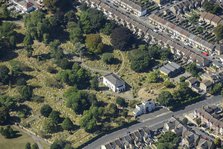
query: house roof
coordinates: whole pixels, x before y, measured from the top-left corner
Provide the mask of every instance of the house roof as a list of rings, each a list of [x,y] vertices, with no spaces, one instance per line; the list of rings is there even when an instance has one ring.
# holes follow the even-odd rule
[[[181,67],[181,66],[174,62],[171,62],[168,64],[172,66],[176,69],[180,69]]]
[[[170,70],[163,66],[163,67],[160,68],[160,71],[168,75],[169,74],[171,73],[171,70]]]
[[[128,5],[134,9],[139,10],[137,11],[142,11],[146,9],[140,5],[142,4],[140,4],[131,0],[120,0],[123,2]]]
[[[187,80],[190,84],[194,84],[198,82],[200,82],[194,77],[191,78]]]
[[[113,73],[109,73],[111,74],[108,74],[102,77],[104,77],[105,78],[114,85],[116,86],[120,86],[125,84],[125,82],[123,80]]]
[[[209,80],[205,80],[201,82],[205,85],[205,86],[210,87],[213,83]]]

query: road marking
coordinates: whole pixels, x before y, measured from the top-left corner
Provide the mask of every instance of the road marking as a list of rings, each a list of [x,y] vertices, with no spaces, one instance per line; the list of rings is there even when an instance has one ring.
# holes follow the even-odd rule
[[[143,123],[149,121],[158,117],[166,115],[170,113],[172,113],[172,111],[166,111],[168,112],[164,113],[154,116],[156,117],[146,119],[141,121]]]

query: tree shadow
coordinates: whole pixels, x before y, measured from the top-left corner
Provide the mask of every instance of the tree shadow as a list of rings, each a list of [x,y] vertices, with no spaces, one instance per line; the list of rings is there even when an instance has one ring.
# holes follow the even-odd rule
[[[11,115],[9,124],[12,125],[16,123],[20,123],[21,121],[21,119],[17,116],[12,116]]]
[[[22,136],[22,133],[21,135],[20,131],[15,130],[13,131],[14,135],[8,138],[9,139],[17,138]]]
[[[50,59],[51,59],[50,53],[43,53],[45,54],[36,55],[31,57],[38,59],[40,61],[44,61]]]
[[[32,109],[28,106],[23,104],[21,104],[17,107],[17,111],[22,113],[23,115],[24,113],[24,117],[27,117],[31,115],[31,113]]]
[[[120,62],[122,61],[117,58],[113,58],[112,63],[110,63],[116,65],[122,63]]]
[[[5,53],[4,54],[2,57],[1,55],[0,62],[2,61],[3,62],[11,60],[19,56],[18,55],[18,54],[13,51],[13,50],[9,50]]]
[[[111,45],[104,45],[103,51],[107,53],[112,53],[114,49]]]
[[[17,32],[16,35],[16,40],[18,44],[23,43],[23,40],[25,36],[24,34],[20,33]]]

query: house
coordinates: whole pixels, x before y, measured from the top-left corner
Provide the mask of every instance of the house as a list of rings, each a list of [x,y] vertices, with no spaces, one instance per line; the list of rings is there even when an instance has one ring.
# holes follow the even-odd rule
[[[148,127],[143,127],[133,132],[129,133],[126,135],[120,138],[118,138],[104,145],[101,145],[101,149],[130,149],[139,148],[143,148],[148,145],[151,145],[152,141],[153,133]]]
[[[200,21],[205,21],[207,23],[212,25],[216,27],[218,24],[221,24],[222,18],[214,14],[207,12],[202,12],[200,16],[200,20],[199,18]]]
[[[177,26],[169,21],[166,20],[159,16],[160,15],[155,14],[151,14],[148,18],[150,23],[157,26],[158,28],[162,28],[164,29],[171,34],[175,36],[175,38],[176,38],[185,43],[185,42],[189,44],[191,46],[195,48],[197,48],[201,50],[211,52],[215,51],[219,54],[220,53],[222,53],[217,50],[219,50],[221,51],[221,47],[220,49],[219,48],[219,46],[216,46],[211,43],[208,42],[193,34],[192,34],[186,30],[178,26]],[[193,52],[192,53],[197,55],[195,52],[191,51],[189,52]],[[197,59],[195,58],[195,60],[199,60]]]
[[[190,131],[185,131],[187,132],[183,133],[182,146],[185,148],[195,148],[198,143],[200,137],[196,134]]]
[[[201,78],[205,80],[209,80],[214,83],[222,82],[223,80],[223,72],[213,73],[207,73],[209,72],[202,74]]]
[[[202,108],[200,109],[196,109],[194,112],[194,117],[196,118],[200,118],[202,123],[206,125],[209,129],[212,129],[214,133],[220,135],[218,134],[223,135],[223,123],[222,121],[217,119],[210,114]]]
[[[146,7],[142,6],[140,2],[138,3],[137,1],[129,0],[113,0],[112,2],[116,5],[117,5],[124,8],[124,9],[133,14],[137,16],[142,16],[146,14],[147,12],[147,11]]]
[[[200,89],[201,89],[206,92],[210,91],[211,87],[212,89],[213,83],[209,80],[205,80],[201,82],[200,85]]]
[[[111,74],[108,74],[104,76],[103,77],[103,84],[108,87],[114,92],[120,92],[125,91],[126,88],[125,83],[122,79],[115,74],[113,73],[109,73]]]
[[[156,107],[154,101],[150,100],[148,100],[141,103],[142,104],[137,104],[134,111],[133,112],[134,116],[136,117],[149,112],[153,111]]]
[[[17,8],[16,6],[16,9],[22,11],[22,13],[30,12],[34,10],[35,8],[34,4],[33,3],[28,1],[29,0],[12,0],[13,3],[16,4]]]
[[[174,117],[172,117],[165,123],[164,124],[163,131],[165,132],[170,131],[174,132],[174,133],[180,137],[181,137],[181,144],[183,148],[187,148],[206,149],[212,149],[213,145],[213,142],[209,140],[205,140],[199,135],[194,132],[190,131],[187,127],[182,124],[181,123],[179,120]]]
[[[195,77],[193,77],[185,81],[188,82],[189,86],[189,87],[198,86],[199,86],[199,82],[200,83]]]
[[[170,1],[168,0],[153,0],[156,4],[161,5],[165,4]]]
[[[199,142],[198,143],[197,149],[214,149],[215,148],[213,142],[205,139],[204,138],[200,138]]]
[[[199,81],[194,77],[191,78],[185,81],[188,82],[190,88],[194,91],[198,93],[202,92],[201,91],[200,87],[199,89],[200,82],[201,81]]]
[[[178,74],[182,72],[182,70],[181,66],[177,64],[174,62],[169,62],[169,63],[161,67],[160,70],[161,73],[170,77],[173,77],[178,75]]]

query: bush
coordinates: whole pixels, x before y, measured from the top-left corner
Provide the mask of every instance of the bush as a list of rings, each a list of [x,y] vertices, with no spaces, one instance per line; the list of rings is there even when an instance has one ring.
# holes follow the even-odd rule
[[[15,131],[9,126],[5,127],[7,128],[1,128],[0,133],[6,138],[14,138],[16,135],[16,131]]]
[[[31,87],[26,85],[26,86],[21,87],[20,92],[21,98],[26,100],[30,100],[32,96],[33,92],[33,89],[32,91]]]
[[[103,63],[104,62],[107,64],[112,64],[114,60],[114,57],[112,53],[104,53],[102,56]]]
[[[174,83],[173,83],[168,80],[167,79],[164,83],[165,87],[168,88],[174,88],[175,87]]]
[[[119,96],[116,100],[116,104],[117,104],[122,107],[126,107],[127,105],[126,101],[124,101],[126,100],[120,97]]]
[[[45,105],[43,105],[40,110],[41,115],[45,116],[43,117],[48,117],[52,111],[52,108],[47,104]]]
[[[27,85],[26,80],[25,78],[21,78],[21,77],[16,80],[16,85],[20,86]]]
[[[180,82],[185,82],[186,78],[187,77],[181,76],[180,78]]]
[[[74,129],[74,125],[72,121],[68,118],[65,118],[61,125],[63,129],[63,130],[67,130],[70,131]]]

